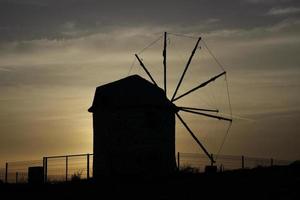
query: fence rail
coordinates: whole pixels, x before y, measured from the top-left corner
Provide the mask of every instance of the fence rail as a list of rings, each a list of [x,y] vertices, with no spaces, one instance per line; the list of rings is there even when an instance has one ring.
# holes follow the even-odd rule
[[[58,182],[71,181],[81,179],[88,179],[93,177],[93,154],[78,154],[74,155],[50,156],[38,160],[11,162],[6,163],[5,168],[0,169],[0,182],[11,183],[28,183],[28,171],[29,167],[42,167],[43,169],[44,182]],[[242,156],[228,155],[219,155],[215,157],[216,163],[213,164],[218,167],[219,170],[228,170],[246,168],[253,168],[259,166],[288,165],[292,161],[283,160],[260,158]],[[178,152],[176,156],[178,169],[183,170],[188,168],[200,172],[204,172],[206,166],[212,164],[206,155],[194,153],[180,153]]]

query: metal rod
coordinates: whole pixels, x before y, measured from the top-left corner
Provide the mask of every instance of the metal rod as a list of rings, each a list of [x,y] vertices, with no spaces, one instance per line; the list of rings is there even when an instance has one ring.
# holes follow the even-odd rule
[[[5,183],[8,183],[8,163],[6,163],[5,167],[6,165],[5,170]]]
[[[144,70],[147,74],[153,83],[153,84],[157,86],[157,84],[153,78],[150,73],[147,69],[144,64],[140,59],[136,53],[135,56],[138,60],[140,64],[140,65]]]
[[[201,39],[201,38],[200,36],[192,52],[186,65],[184,70],[178,83],[174,93],[171,99],[172,102],[175,97],[181,84],[187,70],[191,62],[197,48]]]
[[[179,172],[180,169],[180,152],[178,152],[177,155],[177,168]]]
[[[193,111],[192,110],[180,109],[181,111],[188,112],[194,114],[202,115],[208,117],[215,118],[221,120],[229,121],[232,122],[232,119],[219,116],[217,116],[205,113]]]
[[[192,110],[204,111],[209,112],[219,112],[219,110],[215,109],[205,109],[199,108],[185,107],[178,107],[179,109]]]
[[[273,166],[274,164],[274,159],[272,157],[270,160],[270,165]]]
[[[85,154],[73,154],[69,155],[55,156],[47,156],[47,158],[65,158],[66,156],[71,157],[84,156],[86,156],[86,152]],[[94,154],[89,154],[92,155]]]
[[[172,102],[173,102],[193,92],[200,88],[204,87],[205,86],[211,82],[214,81],[221,76],[227,73],[225,71],[213,77],[207,81],[206,81],[202,83],[198,86],[190,90],[175,98],[174,98]]]
[[[18,172],[16,172],[16,185],[18,182]]]
[[[43,157],[43,181],[45,184],[45,157]]]
[[[178,113],[175,113],[184,126],[188,131],[191,135],[192,137],[201,148],[210,160],[211,162],[215,162],[212,156],[211,156],[203,145],[194,134],[192,131],[181,117]]]
[[[47,183],[47,159],[49,158],[45,157],[43,158],[44,162],[44,182]]]
[[[167,32],[164,32],[164,42],[163,57],[164,73],[164,89],[166,96],[167,94],[167,87],[166,78],[167,80],[166,70],[167,66],[166,65],[166,57],[167,51],[166,53],[167,49],[166,51],[167,45]]]
[[[244,156],[242,156],[242,169],[244,169],[245,165],[243,164],[245,164],[244,160],[245,162]]]
[[[87,179],[91,178],[90,177],[90,154],[87,154]]]
[[[68,180],[68,156],[66,156],[66,167],[65,165],[66,171],[66,175],[65,173],[66,179],[66,183]]]

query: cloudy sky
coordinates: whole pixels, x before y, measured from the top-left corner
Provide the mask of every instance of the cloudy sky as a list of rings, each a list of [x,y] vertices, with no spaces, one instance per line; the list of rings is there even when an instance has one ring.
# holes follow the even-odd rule
[[[91,114],[87,112],[93,98],[95,87],[136,73],[143,74],[136,63],[132,64],[134,55],[165,32],[185,34],[196,37],[201,36],[228,73],[227,80],[229,85],[234,121],[221,153],[228,154],[278,158],[279,159],[300,159],[300,55],[300,2],[296,0],[241,0],[223,1],[219,0],[159,1],[127,0],[129,1],[63,0],[0,0],[0,163],[10,160],[22,160],[39,158],[45,155],[92,152],[92,121]],[[197,39],[180,37],[170,34],[168,40],[169,97]],[[217,66],[209,56],[202,42],[180,93],[219,72]],[[190,116],[185,117],[199,138],[203,140],[211,152],[217,152],[227,126],[214,121],[200,123],[197,118]],[[196,95],[181,101],[181,105],[209,105],[224,107],[222,100],[227,101],[226,96],[212,100],[212,95],[221,95],[223,91],[224,79],[214,85],[215,89],[208,88],[202,97]],[[141,55],[156,79],[161,82],[161,39],[150,48]],[[201,152],[179,123],[177,129],[177,150],[187,152]],[[220,137],[213,137],[216,132],[222,130]]]

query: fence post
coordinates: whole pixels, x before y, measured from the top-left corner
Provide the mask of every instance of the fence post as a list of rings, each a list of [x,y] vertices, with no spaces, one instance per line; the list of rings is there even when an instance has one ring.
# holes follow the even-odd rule
[[[245,165],[243,164],[245,164],[244,160],[245,162],[244,156],[242,156],[242,169],[244,169]]]
[[[87,179],[91,178],[90,177],[90,154],[87,154]]]
[[[274,162],[273,158],[271,158],[270,162],[271,166],[273,166]]]
[[[47,157],[43,157],[43,162],[44,176],[44,183],[47,183]]]
[[[66,156],[66,176],[65,174],[66,178],[66,183],[68,180],[68,156]]]
[[[177,169],[179,172],[180,168],[180,152],[177,152]]]
[[[6,161],[5,174],[5,183],[8,183],[8,164]]]
[[[18,182],[18,172],[16,172],[16,185]]]

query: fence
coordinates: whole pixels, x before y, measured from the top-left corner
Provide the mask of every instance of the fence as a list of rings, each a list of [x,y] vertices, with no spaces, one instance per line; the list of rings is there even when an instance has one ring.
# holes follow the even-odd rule
[[[3,183],[5,180],[5,168],[0,168],[0,183]]]
[[[44,182],[57,182],[73,180],[84,179],[89,179],[92,175],[93,158],[93,154],[77,154],[73,155],[53,156],[45,157],[40,160],[28,161],[24,161],[10,162],[6,163],[5,168],[0,171],[0,182],[11,183],[28,183],[28,167],[43,167],[44,171]]]
[[[264,167],[276,165],[287,165],[291,163],[291,161],[283,160],[279,160],[271,158],[269,159],[264,158],[248,157],[244,156],[226,155],[217,155],[219,156],[214,156],[216,163],[214,163],[218,168],[224,170],[228,170],[248,168],[254,168],[258,166],[264,166]],[[178,151],[177,156],[177,162],[179,169],[191,168],[197,170],[195,171],[204,172],[206,166],[211,164],[210,160],[208,159],[206,155],[202,154],[190,153],[179,153]]]
[[[0,177],[4,178],[1,180],[6,183],[26,183],[28,179],[28,167],[37,166],[42,166],[42,160],[32,160],[30,161],[22,161],[12,162],[6,163],[5,168],[2,172],[3,175]]]
[[[92,174],[93,158],[93,154],[79,154],[75,155],[70,155],[58,156],[44,157],[43,160],[45,182],[49,182],[66,181],[80,179],[88,179],[90,178]]]
[[[82,179],[88,179],[92,177],[93,173],[92,169],[93,163],[93,154],[78,154],[76,155],[50,156],[40,160],[16,162],[10,162],[6,163],[5,169],[0,170],[0,182],[13,183],[27,183],[28,179],[28,167],[38,166],[43,167],[44,173],[44,182],[58,182]],[[290,164],[290,161],[282,160],[260,158],[240,156],[224,155],[213,156],[216,161],[215,165],[220,169],[224,170],[228,170],[246,168],[253,168],[259,166],[286,165]],[[211,165],[210,161],[205,154],[187,153],[177,153],[176,157],[177,159],[177,165],[180,170],[183,170],[187,168],[200,172],[204,172],[205,166]]]

